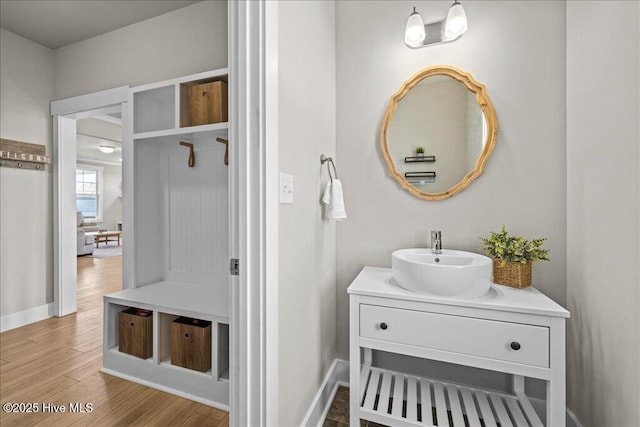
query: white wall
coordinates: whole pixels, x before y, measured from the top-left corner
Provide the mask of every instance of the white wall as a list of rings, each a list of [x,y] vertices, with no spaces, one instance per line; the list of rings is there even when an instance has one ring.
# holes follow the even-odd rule
[[[364,265],[390,267],[390,252],[400,248],[429,246],[429,230],[443,230],[444,248],[478,251],[479,237],[506,224],[513,232],[531,237],[547,236],[552,261],[535,263],[534,284],[561,304],[565,303],[566,281],[565,72],[565,1],[537,2],[474,1],[464,3],[469,22],[469,31],[458,42],[413,50],[404,45],[402,36],[407,17],[415,5],[427,22],[444,17],[451,1],[433,2],[378,1],[374,2],[341,1],[336,3],[337,51],[337,165],[344,189],[350,219],[337,226],[337,334],[338,356],[344,359],[348,357],[348,300],[346,289]],[[484,174],[467,189],[450,199],[442,201],[423,201],[403,190],[389,175],[378,145],[381,120],[390,98],[406,80],[420,69],[437,64],[450,64],[469,72],[486,87],[497,114],[499,131],[497,142]]]
[[[45,172],[0,168],[0,281],[1,299],[0,312],[2,316],[41,306],[53,300],[52,274],[52,168],[48,165]],[[51,155],[52,124],[49,112],[49,103],[53,96],[53,70],[54,56],[53,51],[0,28],[0,137],[13,140],[45,145],[47,155]]]
[[[320,155],[335,156],[335,7],[333,2],[306,1],[302,2],[282,2],[278,5],[279,93],[279,157],[280,171],[294,176],[294,205],[280,205],[279,212],[279,400],[279,426],[298,426],[302,420],[335,356],[336,314],[335,278],[336,272],[336,228],[334,222],[323,219],[320,198],[328,175],[325,167],[320,166]]]
[[[568,330],[568,404],[586,427],[595,426],[627,427],[640,425],[640,168],[640,3],[623,1],[572,1],[567,3],[567,164],[567,299],[571,317]]]
[[[199,3],[55,50],[55,98],[60,99],[125,85],[134,86],[173,78],[227,66],[227,1],[204,1]]]

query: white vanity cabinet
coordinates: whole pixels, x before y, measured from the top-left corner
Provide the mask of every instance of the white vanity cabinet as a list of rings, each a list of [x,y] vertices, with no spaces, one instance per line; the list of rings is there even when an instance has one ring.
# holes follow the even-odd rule
[[[394,283],[390,269],[365,267],[349,287],[350,303],[350,424],[356,426],[363,419],[391,426],[450,426],[480,426],[481,422],[486,426],[565,426],[565,320],[570,313],[534,288],[518,289],[494,285],[486,296],[473,299],[443,298],[418,294],[402,289]],[[383,369],[371,365],[373,350],[383,351],[507,373],[513,375],[513,393],[509,394]],[[524,391],[524,376],[546,380],[547,388],[546,421],[539,418]]]

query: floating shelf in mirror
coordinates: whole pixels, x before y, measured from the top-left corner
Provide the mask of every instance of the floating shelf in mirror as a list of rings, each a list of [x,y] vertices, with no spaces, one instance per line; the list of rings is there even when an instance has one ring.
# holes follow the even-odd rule
[[[382,123],[380,138],[381,149],[391,175],[406,190],[415,196],[427,200],[439,200],[448,198],[468,187],[483,171],[496,142],[497,130],[497,118],[484,85],[476,81],[470,74],[451,66],[438,65],[424,69],[405,82],[391,98]],[[422,162],[433,162],[433,169],[439,179],[415,179],[412,175],[420,171]],[[416,156],[416,147],[423,147],[430,156]]]
[[[435,156],[414,156],[410,157],[405,157],[404,160],[405,163],[427,162],[434,162],[436,161]]]

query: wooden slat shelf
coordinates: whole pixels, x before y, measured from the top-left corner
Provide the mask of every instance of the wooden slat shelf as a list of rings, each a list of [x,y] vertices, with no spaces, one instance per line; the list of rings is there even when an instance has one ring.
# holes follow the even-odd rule
[[[412,376],[378,368],[363,366],[362,373],[366,386],[361,403],[361,415],[365,418],[378,423],[396,426],[476,426],[527,427],[531,426],[542,427],[543,425],[525,394],[509,395],[445,382],[422,377]]]

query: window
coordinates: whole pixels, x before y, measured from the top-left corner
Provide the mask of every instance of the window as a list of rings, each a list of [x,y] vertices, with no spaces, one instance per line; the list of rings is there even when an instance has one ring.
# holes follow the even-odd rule
[[[102,167],[98,166],[86,165],[78,164],[76,171],[76,210],[83,213],[84,218],[98,222],[102,221],[102,203],[101,198],[102,194]]]

